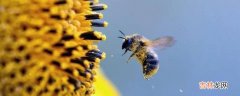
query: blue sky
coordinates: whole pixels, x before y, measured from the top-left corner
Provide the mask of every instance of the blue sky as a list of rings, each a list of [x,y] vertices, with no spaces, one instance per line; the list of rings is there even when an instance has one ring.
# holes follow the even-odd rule
[[[202,96],[240,96],[240,75],[239,71],[240,65],[240,43],[239,45],[240,37],[240,11],[239,0],[101,0],[101,2],[107,3],[109,7],[104,13],[104,20],[109,21],[109,26],[106,28],[99,28],[98,30],[102,31],[107,36],[107,40],[99,44],[101,50],[107,52],[107,58],[102,63],[102,68],[111,81],[115,84],[123,96]],[[130,54],[122,56],[123,51],[121,49],[122,40],[117,37],[122,35],[117,30],[121,30],[128,34],[132,34],[136,33],[141,34],[150,39],[168,35],[173,36],[176,40],[175,45],[165,50],[158,52],[160,63],[160,70],[154,77],[149,80],[144,80],[140,64],[139,64],[133,59],[127,64],[126,62]],[[201,81],[228,81],[230,87],[226,90],[200,90],[198,83]]]

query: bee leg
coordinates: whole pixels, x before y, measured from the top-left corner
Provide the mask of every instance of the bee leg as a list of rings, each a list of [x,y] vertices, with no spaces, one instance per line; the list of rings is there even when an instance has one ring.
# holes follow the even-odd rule
[[[139,51],[140,51],[141,47],[139,45],[137,48],[131,55],[128,59],[127,64],[133,56]]]
[[[122,56],[127,53],[128,50],[126,49],[124,53],[123,52]]]
[[[133,53],[132,53],[130,57],[128,59],[127,64],[129,62],[131,58],[135,55],[136,52],[135,52]]]

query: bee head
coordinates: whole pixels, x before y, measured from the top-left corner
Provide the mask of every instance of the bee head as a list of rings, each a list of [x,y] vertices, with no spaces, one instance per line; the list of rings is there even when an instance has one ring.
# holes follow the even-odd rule
[[[127,38],[125,34],[121,31],[119,29],[119,32],[125,37],[117,37],[123,39],[124,41],[122,45],[122,49],[125,49],[125,53],[124,51],[123,56],[128,50],[129,52],[129,48],[133,41],[131,38]]]
[[[129,50],[129,48],[132,43],[132,39],[128,38],[130,39],[125,39],[122,45],[122,49],[126,49]]]

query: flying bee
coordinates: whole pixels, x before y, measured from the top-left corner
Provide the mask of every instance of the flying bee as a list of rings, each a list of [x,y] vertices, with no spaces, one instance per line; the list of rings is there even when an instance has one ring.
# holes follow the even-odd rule
[[[126,51],[131,51],[132,53],[128,59],[127,63],[133,56],[134,56],[141,65],[142,65],[144,78],[148,80],[151,77],[156,74],[159,68],[159,61],[158,56],[154,50],[155,48],[160,49],[168,47],[172,45],[174,41],[173,37],[169,36],[160,37],[154,40],[150,40],[141,35],[137,34],[129,35],[126,36],[123,32],[119,30],[123,36],[124,37],[117,37],[123,39],[124,41],[122,45],[122,49],[125,49],[125,51],[123,54],[123,55],[128,52]]]

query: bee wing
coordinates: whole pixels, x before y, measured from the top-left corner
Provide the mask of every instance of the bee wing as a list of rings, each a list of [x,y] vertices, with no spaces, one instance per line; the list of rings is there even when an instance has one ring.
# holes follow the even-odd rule
[[[149,47],[156,48],[158,49],[159,47],[161,49],[172,46],[175,41],[173,37],[169,36],[163,36],[165,37],[160,37],[156,39],[149,42]]]

